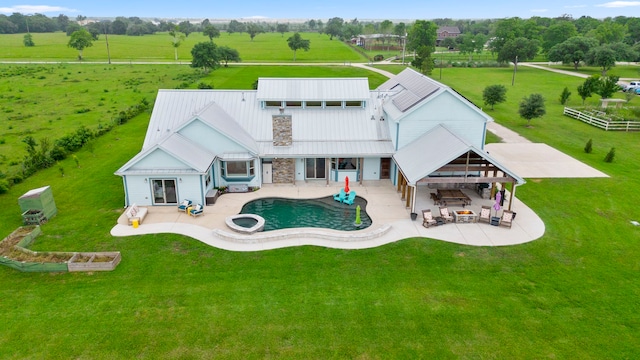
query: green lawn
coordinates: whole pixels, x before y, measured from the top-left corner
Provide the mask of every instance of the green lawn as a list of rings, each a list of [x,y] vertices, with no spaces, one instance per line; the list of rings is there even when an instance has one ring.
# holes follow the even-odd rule
[[[630,78],[635,79],[640,78],[640,66],[634,65],[617,65],[608,71],[607,74],[613,76],[617,76],[621,78]],[[587,66],[581,66],[576,70],[573,66],[557,65],[551,65],[552,68],[576,72],[585,74],[590,75],[601,75],[601,69],[597,67]]]
[[[164,358],[299,359],[353,358],[370,359],[420,358],[521,359],[614,359],[635,358],[639,352],[640,318],[638,310],[640,258],[639,229],[628,222],[640,219],[636,208],[640,200],[637,160],[640,154],[639,133],[608,133],[562,116],[557,99],[565,85],[573,89],[582,80],[521,67],[511,88],[511,69],[450,69],[443,69],[442,80],[482,107],[481,92],[486,85],[498,83],[508,85],[507,101],[488,113],[496,120],[533,140],[547,143],[612,176],[599,179],[527,179],[527,184],[518,188],[518,197],[543,217],[547,229],[543,238],[520,246],[492,248],[463,246],[429,239],[408,239],[377,248],[362,250],[336,250],[308,246],[251,253],[235,253],[212,248],[186,237],[166,234],[114,239],[108,234],[124,204],[121,180],[112,173],[140,149],[149,114],[137,117],[94,142],[92,150],[78,152],[79,168],[69,159],[60,164],[66,169],[64,178],[56,168],[44,170],[0,197],[6,206],[0,208],[0,232],[7,234],[21,224],[17,198],[29,189],[50,184],[59,210],[57,217],[43,226],[43,233],[34,246],[38,250],[96,251],[120,250],[124,259],[113,273],[35,274],[0,267],[0,311],[3,329],[0,333],[0,358],[160,359]],[[515,110],[522,96],[538,91],[546,95],[548,115],[526,127]],[[603,157],[612,145],[618,150],[614,163],[603,163]],[[581,148],[592,137],[595,152],[586,155]]]
[[[24,34],[0,34],[0,46],[3,50],[0,56],[0,60],[23,61],[77,61],[78,51],[67,46],[69,39],[63,32],[53,33],[32,34],[36,47],[25,47],[22,42]],[[220,37],[213,40],[218,46],[228,46],[239,51],[240,56],[244,62],[293,62],[293,51],[288,47],[286,39],[294,33],[268,33],[258,34],[252,42],[247,33],[222,33]],[[112,61],[174,61],[174,49],[172,45],[172,37],[166,33],[157,33],[152,35],[138,36],[112,35],[108,37],[109,49]],[[302,38],[310,40],[310,51],[297,51],[296,62],[366,62],[366,58],[337,39],[329,40],[329,36],[316,33],[302,33]],[[94,41],[93,46],[84,50],[83,55],[84,61],[108,61],[108,56],[105,36],[101,35],[98,41]],[[178,49],[178,60],[184,62],[191,62],[191,48],[197,43],[210,40],[200,33],[191,33]]]

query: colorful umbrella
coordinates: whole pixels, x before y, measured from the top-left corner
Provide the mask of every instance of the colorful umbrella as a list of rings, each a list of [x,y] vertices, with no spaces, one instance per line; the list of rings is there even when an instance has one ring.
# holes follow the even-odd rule
[[[345,179],[345,189],[344,187],[345,193],[349,193],[350,189],[349,188],[349,180],[348,175]]]

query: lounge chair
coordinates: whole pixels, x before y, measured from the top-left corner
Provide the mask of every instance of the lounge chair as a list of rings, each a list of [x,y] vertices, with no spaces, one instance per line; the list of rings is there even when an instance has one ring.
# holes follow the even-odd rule
[[[447,207],[439,207],[440,215],[445,221],[446,222],[453,222],[454,218],[453,217],[450,213]]]
[[[423,218],[423,226],[427,228],[431,226],[431,225],[435,225],[438,223],[437,222],[433,217],[430,209],[426,209],[428,210],[422,210]]]
[[[491,220],[491,206],[489,206],[483,205],[480,212],[478,219],[478,222],[485,222],[490,224]]]
[[[341,202],[344,202],[347,196],[347,194],[344,189],[345,188],[341,188],[339,193],[333,195],[334,200]]]
[[[508,210],[504,210],[502,214],[502,216],[499,223],[499,226],[503,226],[506,227],[511,228],[514,214],[513,212]]]
[[[349,205],[351,205],[353,204],[356,197],[356,192],[354,191],[350,191],[347,198],[342,202]]]
[[[201,204],[197,204],[197,205],[193,207],[190,209],[190,213],[189,215],[196,217],[203,214],[203,207]]]
[[[178,211],[181,211],[186,213],[188,207],[191,206],[192,202],[191,200],[185,199],[178,206]]]

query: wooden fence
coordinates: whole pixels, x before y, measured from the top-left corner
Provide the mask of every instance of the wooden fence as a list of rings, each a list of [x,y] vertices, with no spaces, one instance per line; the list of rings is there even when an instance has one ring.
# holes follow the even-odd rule
[[[585,111],[583,112],[566,107],[565,106],[563,114],[570,117],[574,118],[607,131],[640,131],[640,121],[633,121],[615,120],[615,118],[605,113],[597,111]]]

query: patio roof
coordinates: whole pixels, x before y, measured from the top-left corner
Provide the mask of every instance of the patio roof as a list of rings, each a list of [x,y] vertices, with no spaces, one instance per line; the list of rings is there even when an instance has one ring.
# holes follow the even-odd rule
[[[397,152],[393,157],[400,170],[409,184],[415,185],[419,182],[475,182],[512,181],[519,185],[526,183],[523,179],[492,158],[488,153],[476,147],[459,137],[445,126],[440,124]],[[492,177],[474,175],[480,172],[491,172],[496,174]],[[435,173],[440,173],[435,176],[429,177]],[[500,172],[502,176],[498,176],[496,172]],[[447,177],[448,173],[455,174]]]

